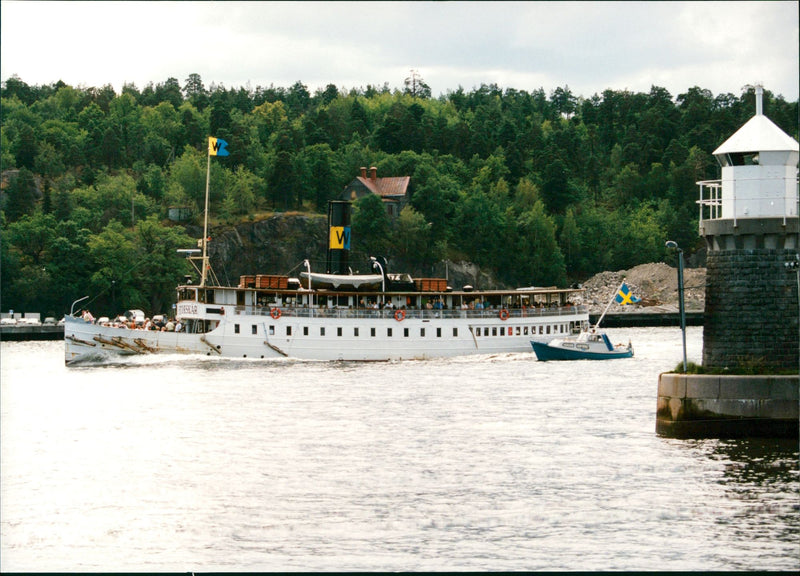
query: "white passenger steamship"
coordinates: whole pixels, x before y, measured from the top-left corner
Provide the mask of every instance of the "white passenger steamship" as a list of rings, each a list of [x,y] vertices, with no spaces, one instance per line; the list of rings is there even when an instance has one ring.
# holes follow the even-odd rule
[[[530,339],[545,341],[577,331],[589,320],[587,307],[573,304],[570,299],[581,290],[531,287],[512,290],[451,290],[445,279],[429,278],[413,280],[409,275],[388,273],[385,258],[371,258],[372,273],[359,275],[348,272],[350,203],[332,202],[329,209],[329,243],[327,269],[324,273],[312,271],[307,261],[299,278],[270,275],[242,276],[237,287],[220,286],[207,283],[208,258],[205,243],[200,261],[200,284],[178,286],[177,319],[182,325],[181,331],[157,331],[98,325],[69,314],[65,323],[65,351],[67,364],[119,355],[163,353],[196,354],[231,358],[375,361],[440,358],[462,355],[531,352]]]

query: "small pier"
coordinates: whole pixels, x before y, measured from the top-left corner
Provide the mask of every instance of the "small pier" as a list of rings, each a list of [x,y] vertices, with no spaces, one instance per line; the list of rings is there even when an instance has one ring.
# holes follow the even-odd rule
[[[603,326],[609,328],[648,327],[680,326],[680,314],[677,312],[626,312],[628,313],[606,314],[603,320]],[[704,311],[688,311],[685,313],[687,326],[702,326],[704,321]],[[601,314],[590,314],[590,324],[596,324]]]
[[[64,325],[10,325],[8,326],[0,326],[0,341],[26,341],[49,340],[63,340],[64,336]]]

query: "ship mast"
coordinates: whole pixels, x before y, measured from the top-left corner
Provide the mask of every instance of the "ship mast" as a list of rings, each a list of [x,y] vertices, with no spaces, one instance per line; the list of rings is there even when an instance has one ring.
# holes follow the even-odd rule
[[[205,195],[204,218],[204,225],[202,243],[202,255],[201,270],[200,287],[205,287],[208,265],[207,245],[208,241],[208,221],[209,199],[210,166],[211,150],[211,142],[209,139],[209,151],[207,157],[207,169]]]
[[[209,203],[210,175],[210,160],[211,156],[229,156],[229,152],[227,149],[227,142],[219,138],[209,137],[208,142],[207,168],[204,213],[204,226],[202,242],[202,265],[200,281],[200,287],[204,287],[206,283],[208,272],[210,269],[208,253],[208,225]]]

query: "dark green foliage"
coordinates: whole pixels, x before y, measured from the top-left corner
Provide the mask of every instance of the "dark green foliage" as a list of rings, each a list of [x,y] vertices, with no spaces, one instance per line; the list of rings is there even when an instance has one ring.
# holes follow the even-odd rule
[[[403,88],[392,90],[388,84],[346,90],[330,84],[312,94],[300,80],[289,87],[207,87],[198,73],[145,86],[125,85],[118,95],[110,85],[77,89],[61,82],[33,87],[14,75],[0,85],[2,162],[2,307],[62,314],[74,299],[89,293],[96,311],[112,314],[125,304],[163,313],[174,297],[173,285],[183,275],[185,261],[171,258],[175,248],[194,246],[181,227],[166,220],[170,207],[189,208],[195,226],[202,223],[209,135],[228,140],[230,156],[211,160],[211,216],[229,225],[269,210],[309,210],[321,212],[364,167],[377,166],[379,176],[410,176],[410,202],[400,217],[389,219],[378,196],[359,201],[353,215],[354,251],[363,256],[383,254],[411,272],[422,273],[444,259],[474,261],[506,284],[559,284],[664,258],[664,240],[674,239],[690,254],[701,245],[697,233],[697,180],[719,178],[719,168],[710,153],[754,114],[754,90],[716,95],[695,86],[676,96],[655,85],[646,93],[610,90],[582,97],[566,87],[528,92],[486,83],[468,92],[461,87],[435,99],[422,78],[412,71]],[[798,104],[764,92],[764,112],[789,135],[798,139]]]
[[[4,208],[6,217],[11,221],[15,221],[26,215],[32,214],[36,201],[36,182],[33,173],[25,167],[23,167],[15,173],[10,173],[7,175],[8,181],[8,186],[5,192],[6,199]]]
[[[353,237],[351,241],[356,248],[355,252],[360,252],[364,257],[385,255],[391,246],[390,236],[391,232],[391,224],[382,203],[381,199],[375,195],[368,195],[354,203],[351,226]]]

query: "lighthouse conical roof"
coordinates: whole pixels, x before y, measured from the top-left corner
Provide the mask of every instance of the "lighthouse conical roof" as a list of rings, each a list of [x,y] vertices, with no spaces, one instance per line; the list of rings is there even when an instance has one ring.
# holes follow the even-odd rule
[[[757,114],[752,118],[713,152],[714,155],[731,153],[773,151],[797,151],[800,147],[797,141],[783,131],[763,114]]]

